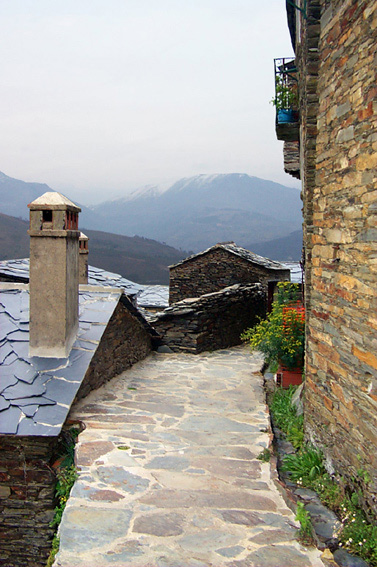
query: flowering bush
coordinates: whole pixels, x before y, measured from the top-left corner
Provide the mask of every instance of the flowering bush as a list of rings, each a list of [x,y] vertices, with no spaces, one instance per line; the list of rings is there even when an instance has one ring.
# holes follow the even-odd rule
[[[278,299],[273,303],[272,310],[268,315],[266,319],[262,320],[254,327],[245,331],[242,336],[242,339],[249,342],[253,350],[259,350],[265,355],[266,363],[270,364],[277,361],[287,368],[291,369],[303,366],[304,354],[305,320],[305,312],[302,306],[292,304],[290,298],[294,284],[278,284]]]

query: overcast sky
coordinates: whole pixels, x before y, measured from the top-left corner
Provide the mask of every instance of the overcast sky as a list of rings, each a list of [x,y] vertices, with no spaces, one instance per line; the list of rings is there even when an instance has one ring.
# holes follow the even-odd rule
[[[299,185],[283,171],[282,143],[276,140],[274,129],[274,109],[269,102],[274,94],[273,58],[293,55],[286,22],[285,0],[49,0],[2,0],[0,4],[1,32],[0,50],[1,62],[1,102],[0,171],[22,180],[44,182],[74,199],[86,203],[120,195],[147,184],[167,184],[180,178],[203,173],[246,173],[292,186]]]

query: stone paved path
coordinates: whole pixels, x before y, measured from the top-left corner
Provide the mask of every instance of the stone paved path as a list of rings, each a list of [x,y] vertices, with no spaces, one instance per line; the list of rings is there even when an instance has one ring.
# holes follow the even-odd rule
[[[285,504],[272,481],[269,464],[255,458],[269,442],[268,421],[260,372],[261,361],[243,347],[196,356],[181,354],[154,354],[83,400],[72,415],[86,423],[86,430],[80,435],[77,456],[80,476],[74,487],[60,527],[61,548],[54,565],[61,567],[224,567],[319,567],[323,565],[317,550],[306,550],[297,543],[294,515]]]

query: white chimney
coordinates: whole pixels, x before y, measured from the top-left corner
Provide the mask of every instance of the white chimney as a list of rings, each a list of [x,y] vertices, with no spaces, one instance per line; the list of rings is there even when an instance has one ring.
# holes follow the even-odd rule
[[[30,272],[30,332],[29,355],[51,358],[67,358],[76,337],[78,326],[78,286],[79,278],[78,255],[79,244],[78,213],[82,210],[59,192],[48,192],[28,205],[30,212]]]

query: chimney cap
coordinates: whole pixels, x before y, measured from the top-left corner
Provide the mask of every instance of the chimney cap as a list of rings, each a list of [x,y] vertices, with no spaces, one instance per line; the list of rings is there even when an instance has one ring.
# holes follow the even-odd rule
[[[81,231],[80,230],[79,240],[89,240],[89,237],[86,235]]]
[[[28,206],[31,210],[40,210],[44,209],[55,210],[67,210],[78,213],[81,212],[81,208],[76,205],[66,197],[62,194],[57,192],[46,192],[41,196],[31,202]]]

